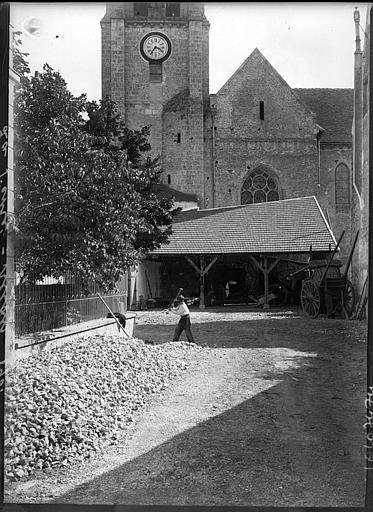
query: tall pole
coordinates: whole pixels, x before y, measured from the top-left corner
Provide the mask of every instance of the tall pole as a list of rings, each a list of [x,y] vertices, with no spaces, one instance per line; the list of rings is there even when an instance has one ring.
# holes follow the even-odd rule
[[[212,191],[212,202],[211,207],[215,209],[215,197],[216,175],[216,129],[215,125],[216,105],[214,104],[210,105],[210,106],[212,125],[212,185],[211,183]],[[216,97],[215,100],[213,101],[216,101]]]
[[[357,8],[354,12],[355,34],[354,70],[354,108],[353,131],[354,135],[353,148],[353,184],[360,197],[362,192],[361,188],[362,160],[362,142],[363,122],[362,81],[362,67],[363,55],[361,50],[360,31],[360,14]]]
[[[205,285],[205,281],[204,262],[204,256],[201,255],[200,258],[200,303],[199,308],[204,310],[205,306],[205,295],[204,291]]]
[[[372,299],[373,283],[373,223],[369,219],[368,236],[368,294],[368,325],[367,348],[367,389],[366,412],[367,417],[366,426],[366,485],[365,504],[366,510],[371,510],[373,506],[373,424],[372,415],[373,417],[373,303]],[[373,202],[373,108],[373,91],[372,87],[373,73],[373,28],[373,11],[371,7],[368,12],[369,20],[369,39],[367,44],[369,49],[369,60],[367,64],[369,67],[369,83],[370,85],[368,94],[369,100],[369,164],[368,168],[369,176],[369,211],[364,212],[371,219],[372,206]]]
[[[264,256],[264,267],[263,271],[264,277],[264,300],[263,309],[269,309],[269,299],[268,294],[269,296],[269,291],[268,274],[269,276],[268,267],[268,260],[267,256]]]
[[[1,463],[0,486],[0,491],[1,501],[3,504],[4,490],[4,416],[5,394],[5,364],[6,342],[6,278],[7,246],[7,205],[8,183],[7,177],[8,163],[8,138],[9,90],[9,61],[10,9],[9,3],[0,3],[0,136],[0,176],[1,214],[0,225],[0,459]]]

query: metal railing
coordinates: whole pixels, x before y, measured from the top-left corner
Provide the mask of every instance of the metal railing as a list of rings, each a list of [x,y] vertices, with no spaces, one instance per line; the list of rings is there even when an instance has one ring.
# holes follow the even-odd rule
[[[105,293],[95,282],[85,283],[70,276],[63,276],[59,281],[52,278],[45,278],[42,282],[22,284],[17,284],[15,288],[15,326],[16,336],[18,336],[46,331],[100,318],[106,317],[108,311],[96,293],[99,292],[113,311],[118,312],[123,312],[127,310],[127,289]]]

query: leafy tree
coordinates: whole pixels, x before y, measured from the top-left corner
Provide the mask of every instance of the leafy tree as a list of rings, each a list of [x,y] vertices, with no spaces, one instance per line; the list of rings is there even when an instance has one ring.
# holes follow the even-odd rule
[[[65,82],[59,73],[46,64],[38,77],[23,77],[16,99],[16,144],[15,167],[17,176],[16,193],[16,210],[17,230],[16,255],[18,264],[25,276],[34,279],[47,275],[58,277],[67,272],[84,279],[93,279],[109,288],[131,266],[147,253],[166,241],[171,231],[172,215],[170,211],[173,201],[159,198],[152,192],[153,185],[159,181],[161,170],[157,159],[152,159],[145,153],[151,148],[148,141],[149,127],[136,131],[126,128],[113,102],[107,99],[98,102],[87,102],[85,95],[74,97],[68,90]]]
[[[173,204],[171,200],[158,198],[153,192],[153,185],[159,182],[161,171],[158,158],[143,157],[143,153],[151,150],[148,140],[150,129],[146,127],[136,131],[128,129],[125,125],[114,103],[108,97],[98,102],[89,102],[86,107],[89,118],[83,129],[95,137],[96,148],[104,151],[108,154],[116,154],[124,151],[127,156],[127,163],[130,170],[127,179],[136,194],[132,207],[137,207],[139,222],[134,244],[135,249],[143,253],[149,252],[167,240],[170,230],[165,231],[163,226],[169,226],[172,218],[169,211]]]
[[[20,31],[15,31],[12,33],[13,39],[13,67],[17,73],[21,76],[21,78],[26,76],[30,74],[30,69],[26,58],[29,54],[21,51],[22,41],[20,36],[22,32]]]

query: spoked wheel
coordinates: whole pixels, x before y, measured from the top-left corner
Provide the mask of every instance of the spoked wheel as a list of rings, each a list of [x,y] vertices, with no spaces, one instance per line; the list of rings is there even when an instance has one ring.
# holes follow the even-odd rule
[[[316,318],[320,314],[321,304],[321,299],[319,289],[317,285],[311,279],[307,279],[302,282],[302,286],[300,298],[303,312],[312,318]]]
[[[346,317],[349,319],[351,318],[354,311],[355,305],[355,292],[352,283],[348,280],[346,280],[345,288],[343,290],[342,295],[342,299],[343,309]]]

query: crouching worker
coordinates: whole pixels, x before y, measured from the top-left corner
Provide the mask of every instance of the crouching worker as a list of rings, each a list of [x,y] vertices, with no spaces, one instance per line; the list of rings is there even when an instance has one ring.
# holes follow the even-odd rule
[[[188,306],[186,305],[184,296],[180,295],[178,299],[174,301],[174,306],[169,310],[173,313],[180,316],[180,319],[175,329],[173,341],[179,341],[180,335],[184,330],[187,338],[190,343],[195,343],[191,330],[190,312]]]

